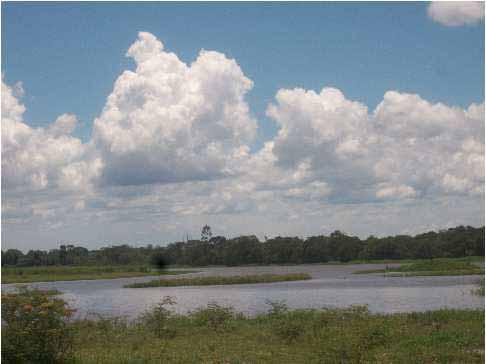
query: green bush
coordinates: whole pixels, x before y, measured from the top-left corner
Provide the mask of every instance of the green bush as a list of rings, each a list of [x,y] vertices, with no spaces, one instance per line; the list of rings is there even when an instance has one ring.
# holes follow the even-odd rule
[[[65,301],[54,297],[46,291],[36,290],[30,290],[26,288],[19,288],[19,292],[2,294],[2,356],[2,360],[6,363],[64,363],[70,360],[72,352],[72,335],[67,322],[73,311],[69,309]]]
[[[210,328],[215,331],[225,331],[231,327],[231,323],[234,319],[238,318],[243,319],[243,314],[236,314],[234,308],[222,306],[214,302],[210,302],[206,307],[197,309],[196,311],[192,312],[190,316],[196,324],[202,326],[206,326]]]
[[[277,317],[287,312],[288,312],[288,307],[285,303],[284,301],[276,301],[266,300],[266,304],[270,306],[270,308],[268,312],[269,317],[272,318]]]
[[[266,304],[270,306],[268,313],[261,316],[262,319],[268,318],[271,330],[274,335],[288,344],[291,343],[304,334],[306,327],[306,320],[305,316],[309,316],[308,315],[306,310],[300,310],[290,311],[287,305],[282,301],[275,301],[267,300]]]
[[[305,328],[302,322],[297,321],[293,321],[286,319],[282,319],[276,321],[273,325],[273,331],[276,336],[288,344],[292,343],[294,341],[301,336],[305,332]]]
[[[171,338],[175,336],[176,332],[174,328],[170,326],[170,320],[173,316],[173,312],[167,307],[177,304],[173,297],[165,296],[160,303],[150,310],[146,312],[141,316],[140,321],[141,324],[146,326],[152,331],[160,338]]]

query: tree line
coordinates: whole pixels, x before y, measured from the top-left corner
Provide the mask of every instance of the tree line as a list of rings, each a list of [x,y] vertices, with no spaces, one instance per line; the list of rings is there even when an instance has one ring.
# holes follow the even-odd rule
[[[314,236],[304,239],[297,237],[277,237],[261,241],[254,235],[244,236],[228,239],[222,236],[212,236],[211,229],[207,224],[202,230],[201,239],[182,242],[175,242],[163,247],[150,245],[143,247],[132,247],[128,245],[109,246],[96,250],[89,250],[83,247],[71,245],[61,245],[59,249],[47,251],[39,250],[30,250],[25,254],[15,248],[2,252],[2,266],[90,265],[144,265],[148,264],[196,266],[217,265],[225,265],[229,266],[255,264],[281,264],[322,263],[332,261],[347,262],[353,260],[392,259],[427,259],[445,257],[484,256],[484,226],[479,228],[459,226],[445,230],[427,232],[413,236],[401,235],[382,237],[371,236],[363,240],[355,236],[350,236],[337,230],[328,236],[324,235]]]

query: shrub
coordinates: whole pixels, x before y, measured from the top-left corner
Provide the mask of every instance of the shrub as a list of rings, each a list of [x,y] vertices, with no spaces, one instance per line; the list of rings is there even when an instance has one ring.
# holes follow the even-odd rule
[[[302,322],[296,321],[292,321],[291,318],[281,318],[274,323],[272,327],[274,334],[288,344],[293,342],[303,334],[305,330],[305,328]]]
[[[304,309],[300,310],[290,311],[287,305],[282,301],[273,301],[267,300],[266,303],[270,308],[266,316],[268,317],[272,333],[280,339],[289,344],[291,343],[301,336],[302,336],[306,328],[306,322],[311,318],[312,314],[310,311]]]
[[[2,359],[7,363],[63,363],[71,359],[73,338],[67,322],[73,311],[69,309],[65,301],[54,297],[46,291],[36,290],[30,290],[26,288],[19,288],[19,292],[2,294]]]
[[[191,313],[191,317],[197,324],[202,326],[206,326],[216,331],[223,331],[229,328],[231,321],[238,317],[243,318],[242,314],[238,315],[236,314],[233,307],[225,307],[218,304],[214,302],[210,302],[206,307],[197,309],[197,310]]]
[[[170,338],[174,337],[176,333],[174,328],[170,327],[170,319],[172,318],[173,314],[171,310],[167,307],[177,304],[173,297],[165,296],[159,304],[152,309],[148,311],[141,316],[141,323],[145,325],[155,333],[158,337],[163,338]]]
[[[271,317],[276,317],[281,315],[284,313],[288,312],[288,307],[285,303],[284,301],[276,301],[266,300],[266,304],[270,306],[270,308],[267,314]]]

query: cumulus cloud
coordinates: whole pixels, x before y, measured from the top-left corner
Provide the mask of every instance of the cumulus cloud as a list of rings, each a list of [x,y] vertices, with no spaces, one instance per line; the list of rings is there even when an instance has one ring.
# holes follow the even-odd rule
[[[118,78],[101,114],[94,122],[94,142],[104,162],[103,183],[115,185],[129,185],[211,179],[228,175],[232,173],[232,162],[248,152],[247,144],[253,139],[257,126],[256,121],[251,117],[244,97],[254,84],[245,76],[236,62],[217,52],[202,50],[196,60],[188,66],[173,53],[166,52],[162,43],[150,33],[140,32],[137,41],[128,49],[127,56],[133,58],[137,66],[135,71],[126,71]]]
[[[252,87],[253,83],[245,76],[236,62],[217,52],[203,50],[190,66],[179,60],[175,54],[165,51],[162,43],[150,33],[140,32],[138,38],[127,51],[127,56],[133,58],[136,64],[136,71],[125,71],[119,76],[100,116],[94,120],[92,139],[87,145],[71,135],[77,124],[76,115],[64,114],[58,117],[55,122],[45,128],[31,128],[21,119],[25,109],[16,96],[18,87],[12,88],[2,83],[2,129],[4,181],[4,187],[24,186],[39,189],[55,186],[65,189],[79,189],[83,186],[102,185],[129,185],[176,182],[195,180],[208,180],[234,175],[238,162],[249,157],[248,144],[254,139],[257,126],[244,99],[245,95]]]
[[[435,1],[430,3],[428,10],[428,16],[440,24],[447,26],[459,26],[473,24],[478,22],[484,18],[484,2],[470,1]]]
[[[50,135],[57,137],[64,135],[69,135],[73,132],[76,127],[78,121],[76,116],[72,114],[63,114],[57,118],[55,122],[49,126],[48,131]]]
[[[24,91],[20,83],[10,87],[2,82],[2,186],[6,195],[2,207],[4,223],[22,226],[31,220],[57,231],[61,231],[73,215],[84,227],[94,223],[118,224],[121,232],[136,221],[164,222],[168,226],[201,225],[214,219],[227,222],[226,230],[231,233],[255,229],[264,232],[270,220],[275,232],[286,233],[286,225],[290,218],[302,232],[316,231],[326,220],[332,229],[340,227],[341,218],[333,215],[338,208],[348,221],[342,228],[353,226],[356,220],[362,221],[362,230],[373,232],[371,226],[389,224],[388,214],[399,204],[402,217],[410,204],[446,198],[455,203],[467,199],[467,208],[475,206],[474,214],[467,215],[470,222],[484,212],[473,203],[484,193],[484,102],[464,108],[430,102],[415,94],[387,91],[374,111],[361,102],[350,100],[337,88],[324,88],[319,92],[299,88],[278,90],[266,113],[279,125],[279,132],[258,151],[249,152],[257,127],[244,98],[254,85],[244,74],[236,62],[221,53],[203,50],[191,64],[184,63],[174,54],[166,51],[162,43],[152,34],[141,32],[126,54],[135,60],[136,70],[123,72],[117,79],[101,113],[94,121],[91,141],[84,143],[73,135],[78,122],[75,115],[65,113],[44,128],[31,128],[24,119],[25,108],[20,101]],[[259,227],[243,227],[245,221],[260,223]],[[441,221],[429,208],[429,221]],[[360,214],[376,214],[362,219]],[[37,190],[26,194],[25,189]]]
[[[2,81],[2,188],[24,188],[37,190],[52,187],[57,187],[64,189],[84,190],[90,187],[92,179],[85,176],[94,177],[99,171],[99,161],[94,162],[88,158],[87,147],[77,138],[70,135],[76,125],[77,120],[74,115],[66,114],[60,116],[56,121],[46,128],[32,128],[23,121],[23,116],[25,109],[16,96],[20,94]],[[78,183],[81,175],[84,181]],[[77,168],[81,166],[85,168]]]
[[[430,194],[453,193],[484,194],[484,104],[473,104],[466,109],[448,106],[440,103],[433,104],[423,99],[418,95],[389,91],[373,112],[369,113],[365,105],[348,99],[337,89],[324,88],[320,93],[300,89],[280,90],[276,96],[276,103],[269,106],[266,113],[282,127],[275,139],[272,151],[276,165],[283,169],[294,169],[302,162],[309,164],[308,173],[315,179],[326,183],[332,199],[354,201],[374,199],[411,198]]]
[[[46,128],[31,128],[23,120],[24,108],[13,89],[23,90],[20,85],[12,88],[2,83],[2,148],[3,186],[8,187],[26,186],[36,189],[55,187],[66,190],[83,190],[84,186],[122,186],[212,180],[231,177],[222,188],[224,198],[209,210],[247,209],[269,198],[342,202],[413,198],[431,194],[484,194],[484,103],[470,105],[467,109],[429,102],[418,95],[388,91],[372,113],[363,103],[347,99],[337,88],[323,88],[319,93],[299,88],[278,90],[273,103],[268,106],[266,114],[280,125],[279,133],[259,151],[251,154],[249,146],[254,137],[257,126],[244,99],[253,84],[243,73],[237,63],[220,53],[203,50],[192,64],[184,64],[175,54],[165,51],[162,43],[150,33],[140,32],[137,39],[127,51],[127,56],[133,58],[136,64],[136,70],[123,72],[118,78],[101,114],[94,122],[92,138],[86,145],[72,135],[77,123],[76,115],[64,114]],[[249,194],[253,194],[252,202],[245,204],[237,202]]]

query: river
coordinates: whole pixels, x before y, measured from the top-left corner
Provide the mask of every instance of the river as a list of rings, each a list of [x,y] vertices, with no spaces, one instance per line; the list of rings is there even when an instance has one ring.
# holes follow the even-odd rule
[[[291,308],[348,307],[352,305],[367,305],[369,310],[376,313],[389,313],[434,310],[442,308],[484,308],[484,298],[471,293],[481,276],[394,277],[385,277],[381,274],[356,275],[351,273],[357,270],[385,268],[385,264],[360,264],[358,265],[318,265],[239,267],[219,267],[197,268],[198,273],[190,273],[183,276],[220,275],[224,276],[269,273],[277,274],[292,273],[307,273],[312,276],[312,280],[274,283],[218,286],[141,288],[137,289],[122,288],[126,284],[151,280],[155,277],[143,277],[102,280],[64,281],[31,284],[31,286],[46,289],[55,288],[62,292],[62,296],[76,311],[76,317],[111,316],[123,316],[131,319],[153,306],[165,296],[173,296],[176,301],[175,312],[184,313],[212,302],[232,306],[237,310],[246,314],[252,315],[269,310],[268,301],[283,301]],[[14,289],[13,285],[2,285],[2,292]],[[180,276],[171,276],[176,279]]]

